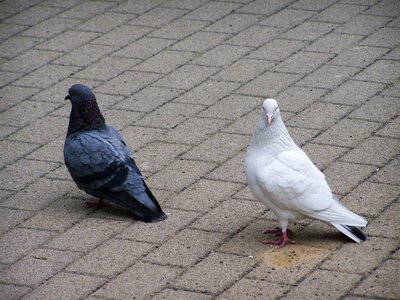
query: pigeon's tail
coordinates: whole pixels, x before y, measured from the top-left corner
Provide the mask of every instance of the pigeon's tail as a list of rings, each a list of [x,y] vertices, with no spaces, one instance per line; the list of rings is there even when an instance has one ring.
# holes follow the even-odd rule
[[[358,228],[354,226],[346,225],[341,224],[331,223],[335,228],[341,232],[354,241],[358,243],[359,243],[366,240],[366,237],[364,233]]]

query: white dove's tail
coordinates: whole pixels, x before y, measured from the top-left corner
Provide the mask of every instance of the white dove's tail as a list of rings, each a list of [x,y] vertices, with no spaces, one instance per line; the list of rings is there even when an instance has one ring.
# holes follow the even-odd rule
[[[359,243],[366,240],[366,237],[364,233],[358,228],[354,226],[331,223],[335,228],[341,232],[354,241],[358,243]]]

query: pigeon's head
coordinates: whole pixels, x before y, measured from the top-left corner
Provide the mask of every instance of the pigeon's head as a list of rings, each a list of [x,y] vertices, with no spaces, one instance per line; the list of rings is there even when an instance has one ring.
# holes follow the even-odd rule
[[[263,102],[262,109],[263,113],[265,117],[265,119],[268,125],[270,125],[276,117],[280,115],[280,113],[277,101],[273,99],[267,99]]]
[[[65,98],[65,100],[70,100],[73,105],[76,104],[81,104],[89,100],[95,100],[95,97],[93,93],[90,88],[82,84],[75,84],[69,89],[68,94]]]

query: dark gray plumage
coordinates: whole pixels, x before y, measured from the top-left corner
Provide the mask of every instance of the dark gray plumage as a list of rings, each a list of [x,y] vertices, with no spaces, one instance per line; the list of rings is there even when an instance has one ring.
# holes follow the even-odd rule
[[[105,199],[132,212],[137,219],[146,222],[157,222],[163,220],[167,217],[144,181],[140,171],[136,165],[131,152],[116,129],[106,124],[98,106],[95,97],[90,88],[80,84],[75,84],[69,90],[69,94],[64,100],[70,100],[72,105],[67,135],[64,146],[64,160],[72,178],[79,188],[99,199]]]

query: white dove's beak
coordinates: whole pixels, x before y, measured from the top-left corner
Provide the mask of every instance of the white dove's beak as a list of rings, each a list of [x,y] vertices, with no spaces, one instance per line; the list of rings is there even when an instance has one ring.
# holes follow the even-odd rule
[[[267,124],[270,125],[272,121],[272,114],[268,114],[270,113],[266,114]]]

